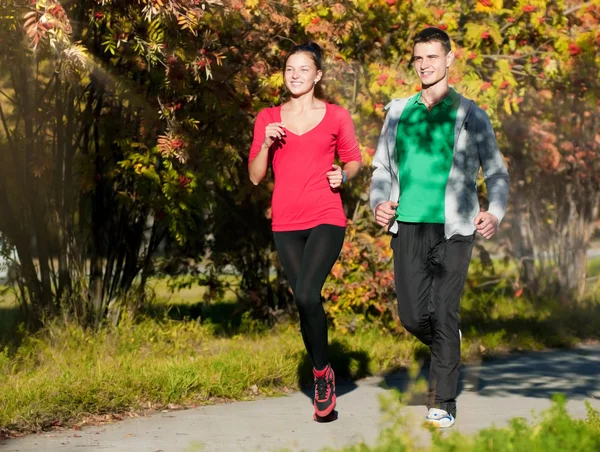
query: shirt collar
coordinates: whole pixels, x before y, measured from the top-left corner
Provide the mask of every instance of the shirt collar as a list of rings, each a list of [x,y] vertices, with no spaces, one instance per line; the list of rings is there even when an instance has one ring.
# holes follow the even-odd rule
[[[457,92],[452,88],[451,87],[448,94],[442,101],[445,105],[450,106],[454,104],[459,98],[459,96]]]
[[[450,87],[449,92],[445,98],[440,102],[447,106],[450,106],[454,104],[459,98],[459,96],[457,92],[452,88],[451,89]],[[422,92],[422,91],[417,94],[419,95],[414,96],[413,104],[419,103],[420,104],[425,105],[423,101],[421,100]]]

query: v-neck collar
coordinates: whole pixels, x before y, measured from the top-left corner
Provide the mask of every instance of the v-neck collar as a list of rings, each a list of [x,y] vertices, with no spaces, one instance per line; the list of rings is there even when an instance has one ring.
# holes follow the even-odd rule
[[[321,124],[325,122],[325,118],[326,118],[329,112],[329,104],[326,102],[324,102],[325,106],[325,113],[322,119],[313,127],[305,132],[301,134],[299,134],[295,133],[286,127],[285,129],[286,133],[289,133],[297,137],[302,137],[316,130]],[[279,122],[283,122],[281,114],[281,110],[282,106],[278,106]]]

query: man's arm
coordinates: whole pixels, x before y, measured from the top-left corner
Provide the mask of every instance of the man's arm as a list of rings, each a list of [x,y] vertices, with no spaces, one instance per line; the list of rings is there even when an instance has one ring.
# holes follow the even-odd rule
[[[488,211],[498,218],[499,223],[504,216],[506,209],[509,191],[509,175],[501,153],[498,147],[494,132],[488,116],[483,110],[478,110],[477,142],[480,161],[488,194],[489,206]]]
[[[385,118],[372,164],[373,168],[372,178],[370,188],[370,207],[375,214],[378,206],[384,202],[388,202],[392,188],[392,174],[387,143],[387,132],[389,121],[389,113]]]
[[[489,207],[487,212],[483,212],[478,215],[475,220],[475,225],[478,231],[486,238],[491,238],[495,233],[498,225],[505,215],[508,198],[509,188],[509,175],[501,153],[498,147],[496,139],[491,123],[487,114],[482,110],[477,108],[476,112],[477,116],[477,122],[476,133],[478,152],[481,165],[488,194]]]

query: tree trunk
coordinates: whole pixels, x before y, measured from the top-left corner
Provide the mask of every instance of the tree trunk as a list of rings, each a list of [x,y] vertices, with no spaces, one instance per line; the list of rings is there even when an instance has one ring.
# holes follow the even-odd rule
[[[25,145],[24,179],[27,183],[27,191],[26,195],[28,202],[34,228],[41,285],[42,290],[40,300],[46,313],[51,314],[53,306],[49,261],[48,242],[46,227],[46,209],[44,205],[44,200],[38,197],[39,190],[38,183],[29,171],[31,157],[40,152],[34,130],[35,107],[34,98],[29,91],[32,86],[36,86],[30,65],[20,65],[20,85],[21,98],[24,121]]]
[[[104,301],[102,288],[103,268],[102,262],[104,254],[104,224],[105,220],[104,213],[104,183],[102,175],[103,170],[102,166],[101,149],[99,128],[100,126],[100,115],[103,103],[103,95],[100,93],[98,97],[94,116],[96,121],[95,122],[93,132],[94,136],[95,166],[95,177],[96,181],[92,198],[92,217],[91,222],[92,248],[90,262],[90,292],[93,316],[92,323],[96,328],[99,324],[104,314]]]

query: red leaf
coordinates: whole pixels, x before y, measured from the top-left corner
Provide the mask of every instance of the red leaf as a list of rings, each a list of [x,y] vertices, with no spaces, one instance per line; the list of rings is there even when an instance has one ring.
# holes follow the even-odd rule
[[[27,29],[29,27],[36,23],[36,18],[34,17],[30,17],[25,21],[23,26]]]
[[[568,47],[569,52],[571,56],[575,56],[579,55],[582,51],[581,47],[574,43],[570,43]]]
[[[377,79],[377,83],[381,86],[385,84],[389,76],[388,74],[381,74]]]

